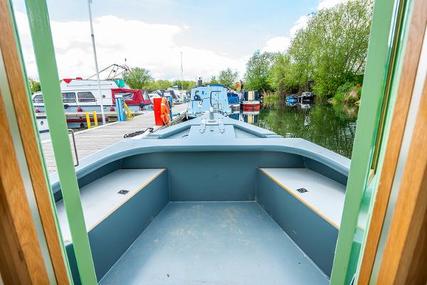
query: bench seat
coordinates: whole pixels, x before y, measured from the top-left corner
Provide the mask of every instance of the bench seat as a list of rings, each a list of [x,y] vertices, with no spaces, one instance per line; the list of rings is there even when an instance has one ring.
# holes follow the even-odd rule
[[[326,275],[330,276],[334,257],[337,238],[343,209],[346,186],[307,168],[260,168],[259,172],[257,194],[256,198],[259,203],[294,241],[313,261]]]
[[[260,170],[283,189],[300,201],[322,218],[336,228],[339,229],[344,205],[345,195],[345,186],[316,172],[306,168],[261,168]],[[308,191],[301,193],[296,189],[305,189]]]
[[[165,169],[119,169],[105,176],[101,179],[96,180],[80,189],[81,200],[86,227],[88,232],[98,225],[122,205],[128,201],[152,181],[162,174]],[[63,202],[62,200],[57,203],[58,220],[60,224],[64,242],[67,243],[71,242],[71,236]],[[130,191],[125,194],[119,194],[120,189]]]
[[[165,169],[118,169],[80,188],[81,202],[98,282],[144,230],[169,201],[169,190],[167,178],[167,173]],[[58,217],[75,285],[81,284],[74,252],[73,245],[63,202],[59,201],[57,205]]]

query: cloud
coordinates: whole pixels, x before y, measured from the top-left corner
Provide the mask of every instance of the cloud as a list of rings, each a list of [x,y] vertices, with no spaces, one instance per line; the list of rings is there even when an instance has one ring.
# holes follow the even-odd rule
[[[283,36],[277,36],[279,37],[274,37],[268,40],[262,50],[264,52],[283,52],[287,50],[290,45],[291,38]]]
[[[309,13],[311,14],[304,15],[299,18],[290,29],[286,36],[276,36],[266,41],[265,46],[260,50],[267,52],[283,52],[288,49],[293,38],[297,33],[298,31],[307,27],[308,22],[314,13]],[[320,0],[316,10],[319,11],[325,9],[331,8],[341,3],[348,1],[349,0]]]
[[[309,15],[304,15],[299,18],[290,29],[287,36],[277,36],[273,37],[266,41],[265,45],[264,46],[261,50],[264,52],[286,52],[290,45],[293,38],[299,30],[305,28],[311,16]]]
[[[320,1],[318,5],[317,10],[319,10],[331,8],[339,4],[346,2],[348,0],[320,0]]]
[[[154,77],[160,79],[180,79],[180,53],[183,52],[184,78],[193,80],[200,76],[207,78],[228,67],[238,71],[243,75],[247,56],[237,58],[218,53],[213,50],[198,48],[177,44],[176,40],[183,32],[188,31],[191,27],[160,24],[152,24],[137,20],[129,20],[113,16],[102,16],[94,19],[94,26],[98,59],[100,69],[114,63],[123,64],[126,57],[128,66],[139,66],[149,69]],[[55,52],[60,78],[81,76],[86,77],[95,73],[93,54],[90,36],[89,21],[51,21],[52,32],[55,48]],[[27,19],[25,13],[19,12],[16,15],[27,71],[30,77],[38,78],[31,42],[31,38]]]
[[[303,29],[306,27],[307,27],[308,22],[311,16],[312,15],[303,15],[305,16],[301,16],[294,24],[291,28],[289,32],[290,36],[293,38],[299,30]]]

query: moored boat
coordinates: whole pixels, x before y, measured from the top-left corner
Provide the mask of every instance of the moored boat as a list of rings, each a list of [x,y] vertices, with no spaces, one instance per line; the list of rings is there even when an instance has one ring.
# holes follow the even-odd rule
[[[294,94],[290,94],[292,95],[286,96],[285,101],[286,105],[289,106],[295,106],[298,102],[298,96]]]
[[[96,112],[99,120],[101,120],[101,106],[103,106],[104,113],[110,114],[114,118],[117,116],[115,112],[116,105],[115,101],[117,96],[121,96],[131,111],[136,112],[142,111],[152,104],[150,99],[144,90],[134,89],[119,86],[114,80],[101,80],[99,84],[102,96],[101,98],[98,88],[98,82],[95,80],[85,80],[81,78],[66,78],[61,81],[61,92],[65,113],[67,117],[67,121],[71,127],[79,127],[86,122],[85,112],[91,113]],[[32,101],[34,109],[40,120],[43,120],[45,109],[42,92],[38,92],[32,95]],[[108,121],[109,117],[107,114],[106,118]]]
[[[298,97],[298,102],[302,104],[309,104],[314,102],[314,94],[311,92],[301,92],[303,93],[299,96]]]
[[[228,115],[232,113],[232,110],[229,104],[228,97],[228,90],[223,85],[219,84],[209,84],[205,86],[199,86],[191,89],[191,93],[190,100],[188,103],[188,109],[187,113],[189,118],[194,118],[203,114],[211,108],[220,113],[224,115]]]
[[[258,92],[254,91],[250,91],[248,92],[244,92],[244,99],[241,104],[241,108],[243,111],[247,111],[251,112],[256,111],[260,111],[261,107],[261,104]]]
[[[234,92],[228,92],[227,94],[228,102],[233,112],[235,111],[239,111],[240,109],[240,98],[239,94],[238,94]]]

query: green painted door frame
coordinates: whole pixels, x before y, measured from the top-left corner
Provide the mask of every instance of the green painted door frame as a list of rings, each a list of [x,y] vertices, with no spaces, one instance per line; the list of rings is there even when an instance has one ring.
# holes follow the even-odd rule
[[[89,242],[80,199],[80,193],[75,172],[70,143],[67,130],[66,118],[64,112],[56,62],[47,5],[45,0],[25,0],[34,49],[46,112],[57,169],[65,208],[68,219],[73,245],[81,282],[86,285],[97,284],[97,280],[96,276]]]
[[[410,2],[412,0],[376,0],[375,4],[368,51],[368,55],[359,113],[348,181],[343,215],[338,239],[336,252],[331,277],[331,285],[349,284],[356,272],[360,254],[363,244],[369,219],[372,209],[373,199],[380,173],[375,173],[379,154],[383,149],[381,143],[382,138],[386,139],[383,133],[388,133],[385,123],[391,119],[391,111],[393,106],[390,102],[390,92],[393,81],[393,74],[395,70],[396,52],[399,45],[401,20],[398,16],[406,2]]]

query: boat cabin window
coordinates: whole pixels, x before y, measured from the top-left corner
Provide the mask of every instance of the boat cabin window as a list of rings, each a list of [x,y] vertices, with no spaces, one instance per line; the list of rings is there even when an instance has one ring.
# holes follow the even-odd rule
[[[95,97],[91,92],[78,92],[77,94],[79,103],[80,102],[96,102],[96,98]]]
[[[146,92],[144,90],[143,95],[144,100],[150,100],[150,98]]]
[[[40,94],[35,96],[34,95],[33,102],[36,103],[42,103],[44,102],[42,94]]]
[[[119,93],[116,95],[120,95],[122,96],[124,100],[132,100],[133,98],[133,93],[127,92],[129,93]]]
[[[75,95],[76,96],[74,92],[64,92],[63,94],[62,92],[63,99],[63,103],[76,103],[76,99]]]

